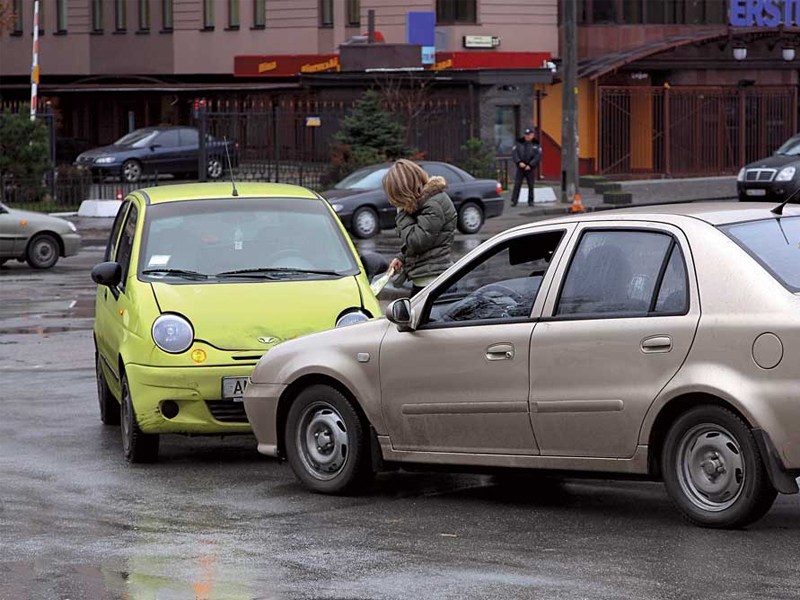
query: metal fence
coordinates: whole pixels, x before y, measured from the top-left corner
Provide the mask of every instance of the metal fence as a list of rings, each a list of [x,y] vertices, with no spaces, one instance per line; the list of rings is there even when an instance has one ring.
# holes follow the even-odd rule
[[[204,106],[195,112],[195,122],[200,132],[216,139],[227,139],[236,144],[237,166],[235,171],[240,177],[271,181],[286,181],[279,177],[286,172],[304,181],[309,172],[318,173],[320,166],[330,164],[331,150],[343,119],[354,106],[354,102],[313,101],[254,102],[215,102]],[[406,130],[405,143],[418,151],[422,158],[457,163],[461,156],[461,147],[468,138],[468,108],[456,100],[429,100],[412,108],[401,103],[388,103],[385,107],[395,115]],[[201,163],[200,172],[206,172]]]
[[[602,174],[621,176],[695,176],[733,174],[743,165],[768,155],[797,130],[797,90],[791,87],[759,88],[690,87],[683,88],[621,87],[602,87],[600,91],[599,116],[599,169]]]

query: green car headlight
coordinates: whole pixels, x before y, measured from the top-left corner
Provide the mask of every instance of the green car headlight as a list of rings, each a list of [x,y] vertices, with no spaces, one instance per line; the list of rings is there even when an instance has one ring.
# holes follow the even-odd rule
[[[192,344],[194,337],[193,328],[187,319],[175,314],[163,314],[154,321],[152,328],[152,337],[156,345],[162,350],[168,353],[175,354],[181,353],[187,350]]]
[[[371,318],[365,313],[365,312],[359,309],[354,309],[341,315],[337,320],[335,325],[337,328],[367,321]]]

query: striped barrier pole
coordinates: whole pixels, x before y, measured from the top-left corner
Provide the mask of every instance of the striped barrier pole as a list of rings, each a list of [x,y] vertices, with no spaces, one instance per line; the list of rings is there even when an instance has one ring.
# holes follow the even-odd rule
[[[34,0],[33,38],[32,62],[31,77],[31,101],[30,105],[31,115],[31,120],[35,120],[37,112],[38,92],[38,87],[40,75],[40,70],[38,60],[39,30],[39,4],[40,0]]]

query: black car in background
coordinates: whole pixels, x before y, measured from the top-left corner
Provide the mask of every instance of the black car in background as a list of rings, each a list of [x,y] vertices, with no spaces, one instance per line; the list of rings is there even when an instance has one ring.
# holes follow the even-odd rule
[[[737,177],[737,193],[740,201],[761,201],[781,202],[792,196],[792,201],[800,201],[800,133],[790,138],[771,156],[745,165],[740,171]]]
[[[172,174],[177,178],[194,177],[198,176],[199,142],[199,133],[196,128],[177,126],[149,127],[135,130],[124,136],[111,145],[93,149],[80,154],[74,164],[79,167],[88,168],[98,177],[111,176],[119,176],[124,182],[137,183],[144,174]],[[207,173],[210,179],[218,179],[224,174],[227,162],[226,153],[226,145],[233,165],[236,164],[237,146],[234,142],[219,140],[207,135],[206,139]]]
[[[380,230],[394,228],[396,210],[388,201],[382,187],[382,180],[392,163],[384,163],[359,169],[322,194],[331,204],[347,229],[360,238],[369,238],[378,234]],[[448,185],[446,191],[451,198],[458,212],[458,230],[468,234],[479,232],[486,218],[502,215],[505,200],[500,196],[502,189],[498,181],[476,178],[459,168],[446,163],[426,161],[418,161],[419,165],[431,176],[443,176]]]

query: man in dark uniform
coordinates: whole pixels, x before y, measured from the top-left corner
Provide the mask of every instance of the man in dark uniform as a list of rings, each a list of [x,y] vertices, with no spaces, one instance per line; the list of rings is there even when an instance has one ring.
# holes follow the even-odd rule
[[[523,178],[526,180],[528,188],[528,205],[532,206],[534,202],[535,171],[542,159],[542,149],[532,129],[527,128],[512,150],[512,158],[516,168],[515,181],[511,201],[511,206],[516,206],[521,188]]]

